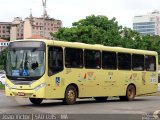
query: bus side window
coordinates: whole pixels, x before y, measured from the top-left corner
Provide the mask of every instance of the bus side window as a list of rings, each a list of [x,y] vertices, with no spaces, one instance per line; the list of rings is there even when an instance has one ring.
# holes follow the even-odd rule
[[[145,56],[145,59],[146,71],[156,71],[156,60],[155,56]]]
[[[123,70],[131,70],[131,54],[125,53],[118,53],[118,69]]]
[[[110,69],[114,70],[117,69],[117,57],[116,52],[112,52],[104,51],[102,53],[102,68],[105,69]]]
[[[89,69],[100,69],[101,67],[101,55],[100,51],[94,50],[85,50],[85,67]]]
[[[82,68],[83,66],[83,50],[82,49],[72,48],[65,48],[65,67],[68,68]]]
[[[135,71],[144,71],[144,55],[133,54],[132,57],[132,69]]]
[[[48,75],[50,76],[59,72],[63,70],[63,49],[61,47],[57,47],[51,46],[50,48],[49,46],[48,57]]]

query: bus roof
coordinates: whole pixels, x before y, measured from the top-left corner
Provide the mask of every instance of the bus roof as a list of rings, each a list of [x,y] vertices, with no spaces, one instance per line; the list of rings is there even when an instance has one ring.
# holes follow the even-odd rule
[[[156,51],[150,51],[146,50],[134,49],[119,47],[103,46],[105,45],[95,44],[88,44],[77,42],[71,42],[61,41],[55,40],[39,39],[24,39],[20,40],[15,40],[10,42],[26,41],[42,41],[46,43],[46,45],[52,45],[66,47],[78,48],[87,49],[97,50],[112,51],[117,52],[132,53],[139,54],[154,55],[158,55]]]

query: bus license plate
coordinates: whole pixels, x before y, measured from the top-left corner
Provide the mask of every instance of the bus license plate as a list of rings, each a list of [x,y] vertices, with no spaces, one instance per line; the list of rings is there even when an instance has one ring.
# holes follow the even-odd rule
[[[25,96],[25,93],[23,92],[18,92],[18,94],[16,95],[21,96]]]

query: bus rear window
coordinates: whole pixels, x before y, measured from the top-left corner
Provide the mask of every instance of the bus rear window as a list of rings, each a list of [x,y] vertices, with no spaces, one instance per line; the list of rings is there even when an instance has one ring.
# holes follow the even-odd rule
[[[155,56],[145,56],[146,70],[147,71],[156,71],[156,60]]]

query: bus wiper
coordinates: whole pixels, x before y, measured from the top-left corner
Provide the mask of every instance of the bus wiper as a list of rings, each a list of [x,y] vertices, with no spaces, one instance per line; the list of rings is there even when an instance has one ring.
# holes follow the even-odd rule
[[[34,48],[30,51],[34,52],[38,49],[36,48]]]

